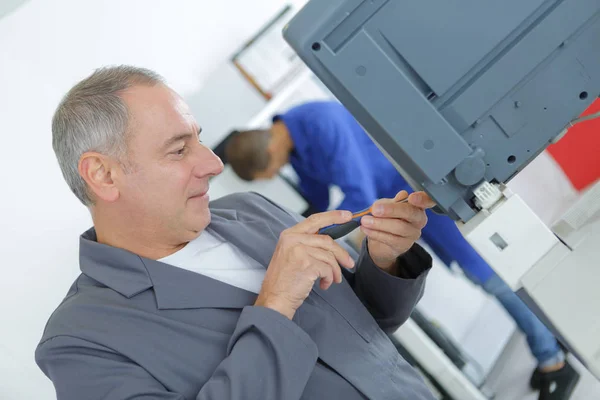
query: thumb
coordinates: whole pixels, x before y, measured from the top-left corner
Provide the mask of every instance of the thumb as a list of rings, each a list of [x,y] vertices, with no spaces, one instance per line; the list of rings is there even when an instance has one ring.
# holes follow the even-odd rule
[[[404,190],[403,190],[399,192],[398,192],[394,198],[393,201],[396,202],[404,200],[409,196],[408,192]]]
[[[431,199],[427,193],[420,191],[422,192],[415,192],[411,194],[408,198],[408,202],[413,205],[419,208],[424,209],[429,209],[435,207],[436,203]]]

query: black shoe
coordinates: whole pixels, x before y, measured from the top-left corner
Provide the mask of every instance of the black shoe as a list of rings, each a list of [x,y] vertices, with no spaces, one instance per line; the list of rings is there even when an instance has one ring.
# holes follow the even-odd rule
[[[540,390],[541,386],[542,372],[537,368],[536,368],[533,373],[530,379],[529,383],[531,388],[535,390]]]
[[[541,377],[540,382],[540,393],[539,400],[568,400],[575,388],[580,378],[579,374],[569,363],[565,363],[565,366],[559,370],[552,372],[544,373],[540,373]]]
[[[543,374],[537,367],[532,374],[532,375],[530,379],[530,387],[535,390],[540,390],[541,386],[541,379]],[[560,342],[559,341],[559,346],[562,351],[566,357],[569,353],[568,349]]]

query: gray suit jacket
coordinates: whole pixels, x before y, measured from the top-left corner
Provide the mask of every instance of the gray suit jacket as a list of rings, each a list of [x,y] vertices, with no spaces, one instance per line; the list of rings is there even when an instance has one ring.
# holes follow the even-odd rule
[[[431,257],[417,245],[398,260],[405,271],[413,271],[414,279],[403,279],[386,274],[375,266],[363,247],[354,273],[345,272],[344,281],[323,292],[317,284],[292,321],[270,309],[254,306],[256,295],[202,275],[141,257],[124,250],[97,243],[92,228],[80,239],[80,265],[82,272],[50,319],[35,354],[38,365],[53,382],[59,400],[116,399],[272,399],[283,400],[306,399],[433,399],[431,393],[413,369],[401,357],[384,332],[392,332],[406,320],[422,294],[426,274],[431,265]],[[211,202],[212,221],[208,229],[267,267],[281,231],[296,223],[296,217],[256,194],[236,194]]]

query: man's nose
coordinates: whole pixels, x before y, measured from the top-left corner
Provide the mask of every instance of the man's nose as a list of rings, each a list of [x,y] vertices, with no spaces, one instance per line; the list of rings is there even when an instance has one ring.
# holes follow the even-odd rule
[[[205,146],[202,146],[202,150],[198,152],[198,157],[196,161],[196,174],[203,177],[208,175],[212,176],[220,174],[224,170],[224,165],[221,159],[209,148]]]

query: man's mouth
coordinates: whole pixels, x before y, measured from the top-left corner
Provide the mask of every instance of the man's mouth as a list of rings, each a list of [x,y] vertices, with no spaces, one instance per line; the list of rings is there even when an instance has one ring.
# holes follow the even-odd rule
[[[189,197],[191,198],[199,198],[204,196],[208,193],[208,189],[205,190],[201,192],[197,192],[197,193]]]

